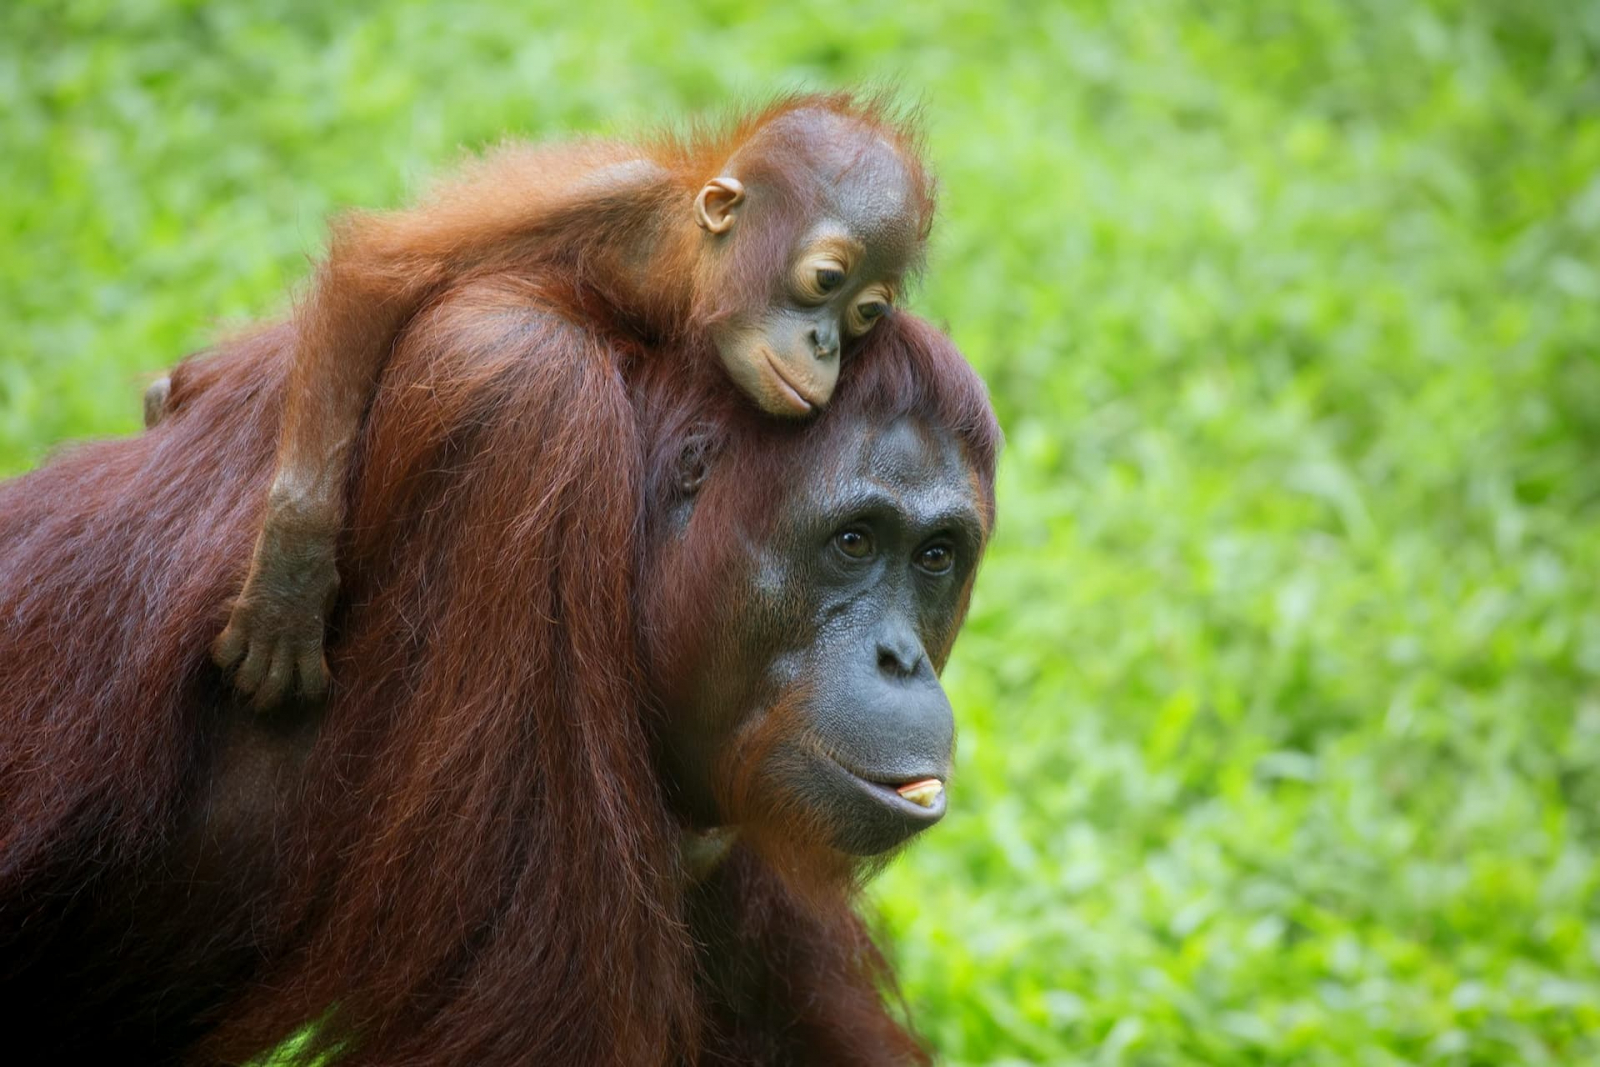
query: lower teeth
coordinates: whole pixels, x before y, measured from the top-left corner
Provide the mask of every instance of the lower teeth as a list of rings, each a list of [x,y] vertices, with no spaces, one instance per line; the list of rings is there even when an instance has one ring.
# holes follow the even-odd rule
[[[914,783],[901,787],[896,791],[904,798],[922,807],[931,807],[943,790],[942,783],[937,780],[928,780]]]

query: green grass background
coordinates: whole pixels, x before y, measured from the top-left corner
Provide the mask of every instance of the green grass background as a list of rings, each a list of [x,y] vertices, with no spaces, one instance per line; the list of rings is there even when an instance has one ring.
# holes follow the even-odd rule
[[[337,207],[393,205],[462,150],[502,137],[627,130],[776,90],[890,80],[925,103],[943,198],[929,277],[910,305],[946,325],[988,380],[1009,439],[1000,483],[1002,523],[949,677],[963,732],[950,816],[873,890],[919,1024],[952,1064],[1573,1064],[1600,1061],[1600,4],[1548,0],[1015,4],[589,2],[8,2],[0,13],[0,472],[19,472],[71,438],[134,431],[141,383],[232,323],[282,312]]]

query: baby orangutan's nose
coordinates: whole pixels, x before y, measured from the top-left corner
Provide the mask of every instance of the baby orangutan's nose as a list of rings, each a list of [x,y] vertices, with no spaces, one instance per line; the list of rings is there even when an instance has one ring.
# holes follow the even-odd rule
[[[810,338],[816,357],[820,360],[829,360],[838,354],[838,341],[836,332],[813,328],[810,332]]]

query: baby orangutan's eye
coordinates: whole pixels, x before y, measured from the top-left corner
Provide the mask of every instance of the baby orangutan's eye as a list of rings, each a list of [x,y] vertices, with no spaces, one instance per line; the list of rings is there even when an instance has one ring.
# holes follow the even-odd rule
[[[813,254],[805,257],[796,265],[792,283],[796,294],[802,303],[820,304],[845,283],[848,273],[843,263],[834,254]]]
[[[885,285],[878,284],[870,286],[862,292],[850,308],[846,316],[846,329],[851,335],[859,336],[865,333],[881,318],[889,312],[892,302],[892,294]]]

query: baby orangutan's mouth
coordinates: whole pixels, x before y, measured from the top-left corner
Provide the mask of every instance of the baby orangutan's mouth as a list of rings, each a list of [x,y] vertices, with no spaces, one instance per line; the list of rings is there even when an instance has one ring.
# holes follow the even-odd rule
[[[817,404],[807,396],[805,391],[788,376],[784,374],[781,361],[769,350],[764,350],[763,355],[779,392],[796,414],[809,414]]]

